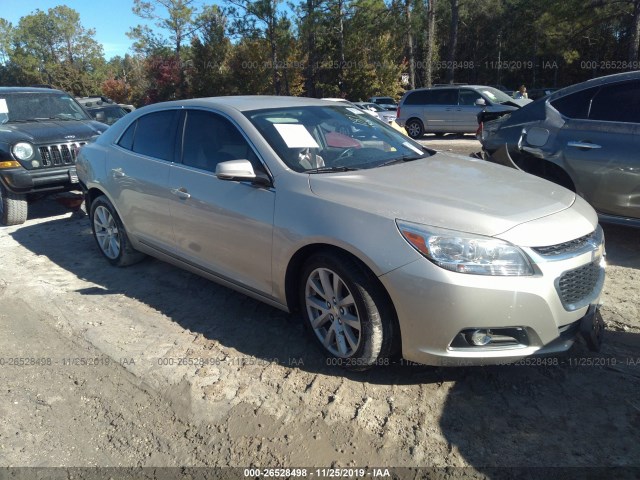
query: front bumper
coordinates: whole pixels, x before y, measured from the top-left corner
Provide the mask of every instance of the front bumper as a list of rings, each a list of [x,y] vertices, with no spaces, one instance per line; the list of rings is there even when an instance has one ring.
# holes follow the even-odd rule
[[[75,165],[60,167],[29,170],[22,168],[15,168],[0,170],[0,179],[7,189],[16,194],[22,194],[52,191],[62,191],[75,189],[79,188],[77,175]]]
[[[593,267],[599,270],[599,279],[582,306],[571,310],[562,302],[555,280],[564,273],[590,264],[584,255],[559,261],[537,264],[537,274],[527,277],[493,277],[455,273],[443,270],[426,260],[418,260],[380,277],[392,299],[398,316],[402,340],[402,355],[407,360],[427,365],[450,366],[489,365],[513,362],[532,355],[560,353],[570,348],[579,332],[578,327],[584,318],[592,318],[599,302],[604,279],[604,260],[596,260]],[[527,341],[510,345],[462,346],[457,341],[461,332],[475,329],[518,330]]]

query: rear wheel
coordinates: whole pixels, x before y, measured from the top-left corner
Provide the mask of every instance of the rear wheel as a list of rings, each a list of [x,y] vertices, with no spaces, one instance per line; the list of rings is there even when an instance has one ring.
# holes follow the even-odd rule
[[[393,349],[394,324],[394,314],[389,301],[382,287],[367,269],[349,257],[328,252],[314,255],[305,263],[301,281],[301,303],[305,322],[319,345],[332,364],[340,365],[353,370],[364,370],[374,365],[388,362]]]
[[[419,120],[415,119],[411,119],[405,124],[405,128],[410,138],[416,139],[421,138],[424,134],[424,129],[422,124]]]
[[[15,194],[9,191],[0,183],[0,223],[7,226],[23,224],[26,221],[28,212],[28,203],[25,195]]]
[[[90,215],[93,233],[96,241],[101,252],[113,266],[126,266],[138,262],[143,259],[145,255],[133,249],[130,244],[126,231],[119,217],[110,201],[104,196],[100,196],[91,203],[91,210]]]

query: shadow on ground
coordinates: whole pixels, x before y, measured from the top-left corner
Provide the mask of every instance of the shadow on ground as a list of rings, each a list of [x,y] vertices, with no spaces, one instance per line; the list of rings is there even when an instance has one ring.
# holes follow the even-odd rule
[[[640,428],[640,335],[627,332],[611,332],[601,354],[591,354],[578,345],[565,357],[547,359],[539,364],[510,366],[448,369],[400,365],[376,369],[363,373],[352,373],[336,367],[328,366],[298,320],[287,314],[194,275],[153,259],[122,270],[112,267],[100,256],[90,231],[88,218],[59,218],[21,227],[11,234],[16,241],[36,254],[45,256],[64,269],[101,287],[81,290],[83,295],[104,295],[121,294],[147,304],[187,329],[251,356],[264,359],[300,358],[305,364],[291,367],[315,373],[346,377],[358,381],[386,385],[455,382],[445,402],[439,425],[451,448],[457,449],[467,462],[491,478],[500,476],[490,468],[495,465],[588,466],[639,466],[640,450],[637,433]],[[619,227],[606,227],[607,247],[610,263],[637,268],[640,247],[631,240],[636,231]],[[65,212],[62,206],[46,205],[51,214]],[[172,300],[179,291],[179,304]]]

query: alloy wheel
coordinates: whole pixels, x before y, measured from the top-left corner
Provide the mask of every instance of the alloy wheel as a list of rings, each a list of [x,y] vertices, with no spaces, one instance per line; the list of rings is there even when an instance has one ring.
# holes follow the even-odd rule
[[[317,268],[308,276],[305,288],[305,297],[307,314],[313,331],[325,348],[333,355],[343,358],[351,357],[357,350],[361,342],[362,325],[354,298],[346,284],[339,275],[327,268]]]

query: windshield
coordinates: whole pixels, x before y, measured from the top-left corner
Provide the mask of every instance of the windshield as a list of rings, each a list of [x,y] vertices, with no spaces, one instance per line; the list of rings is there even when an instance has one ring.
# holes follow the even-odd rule
[[[110,125],[114,123],[128,113],[118,106],[107,106],[105,107],[99,107],[91,108],[87,109],[90,115],[95,119],[102,122]]]
[[[492,87],[481,87],[477,89],[481,93],[493,103],[503,103],[513,101],[513,98],[508,95],[500,90]]]
[[[374,103],[367,103],[363,105],[365,108],[379,112],[386,112],[387,110],[379,105]]]
[[[13,92],[9,93],[0,93],[0,123],[7,123],[33,121],[53,119],[62,120],[88,120],[90,119],[85,112],[75,101],[72,97],[66,94],[54,92]]]
[[[392,163],[412,160],[428,156],[421,146],[375,118],[356,108],[337,106],[309,106],[250,111],[244,113],[284,162],[294,171],[311,173],[350,169],[372,168]]]
[[[382,104],[387,104],[396,105],[396,102],[390,97],[378,97],[375,103]]]

